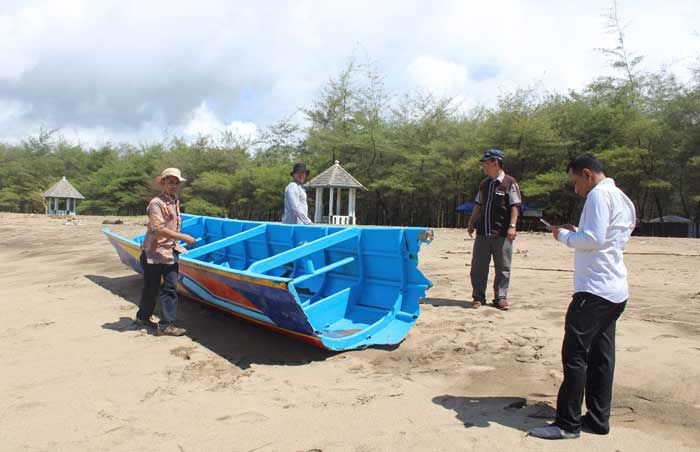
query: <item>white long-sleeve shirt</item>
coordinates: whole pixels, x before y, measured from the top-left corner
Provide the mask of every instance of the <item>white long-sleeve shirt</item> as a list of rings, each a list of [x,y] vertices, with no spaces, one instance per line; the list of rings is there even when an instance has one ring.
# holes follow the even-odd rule
[[[636,214],[634,204],[615,184],[613,178],[604,178],[587,195],[577,231],[560,230],[558,240],[568,246],[575,249],[574,292],[588,292],[615,303],[621,303],[628,299],[627,270],[623,261],[623,251],[636,225]]]
[[[284,212],[282,220],[283,223],[292,224],[311,224],[313,223],[308,216],[308,208],[306,191],[301,185],[294,181],[291,181],[285,189],[284,204]]]

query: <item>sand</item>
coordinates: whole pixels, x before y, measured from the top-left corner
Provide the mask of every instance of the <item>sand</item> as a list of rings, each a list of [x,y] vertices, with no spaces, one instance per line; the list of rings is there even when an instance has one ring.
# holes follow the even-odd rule
[[[467,275],[472,242],[463,230],[435,230],[436,240],[421,251],[420,266],[434,284],[422,306],[422,315],[404,342],[398,347],[331,354],[253,326],[186,299],[180,303],[179,318],[189,334],[179,338],[154,336],[131,328],[141,285],[140,277],[121,264],[113,248],[100,233],[103,217],[79,217],[78,225],[43,216],[0,214],[0,451],[321,451],[532,451],[697,451],[700,437],[700,239],[633,238],[626,253],[632,295],[626,312],[618,323],[617,364],[611,435],[603,436],[584,434],[576,441],[547,442],[525,436],[526,430],[548,420],[561,378],[560,350],[564,314],[571,294],[572,252],[542,234],[523,234],[516,240],[511,291],[512,309],[505,313],[492,308],[466,309],[470,288]],[[109,227],[129,237],[143,230],[143,218],[125,218],[127,224]]]

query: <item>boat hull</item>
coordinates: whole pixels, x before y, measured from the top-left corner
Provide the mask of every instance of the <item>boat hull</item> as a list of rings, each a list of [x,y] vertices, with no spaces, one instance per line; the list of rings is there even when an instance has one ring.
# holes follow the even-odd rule
[[[198,238],[198,243],[179,259],[178,293],[263,327],[328,350],[346,350],[401,342],[420,315],[418,301],[431,284],[417,268],[417,253],[421,242],[429,241],[429,231],[418,228],[383,228],[300,226],[275,223],[251,222],[184,215],[183,231]],[[139,260],[143,235],[129,239],[104,228],[105,233],[123,262],[137,272],[142,272]],[[397,240],[390,253],[382,240],[390,237]],[[392,271],[381,266],[392,263],[402,268]]]

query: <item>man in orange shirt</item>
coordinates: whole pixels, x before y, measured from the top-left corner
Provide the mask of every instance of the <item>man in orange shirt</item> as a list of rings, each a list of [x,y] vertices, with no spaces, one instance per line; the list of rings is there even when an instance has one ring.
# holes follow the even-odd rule
[[[181,240],[190,245],[194,245],[195,239],[191,236],[180,232],[182,222],[180,214],[177,192],[181,183],[185,181],[178,168],[166,168],[157,179],[162,188],[160,195],[152,199],[147,207],[148,219],[148,229],[142,245],[140,260],[143,271],[144,285],[135,322],[140,327],[152,328],[160,335],[180,336],[186,333],[185,329],[175,326],[178,297],[176,291],[178,279],[178,255],[185,251],[177,242]],[[151,320],[157,297],[160,301],[162,316],[158,325]]]

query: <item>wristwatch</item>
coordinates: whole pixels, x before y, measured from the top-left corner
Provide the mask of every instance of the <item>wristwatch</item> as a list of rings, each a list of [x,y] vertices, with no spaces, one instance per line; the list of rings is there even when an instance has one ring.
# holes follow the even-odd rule
[[[511,228],[516,228],[516,225],[511,223],[509,226]]]

